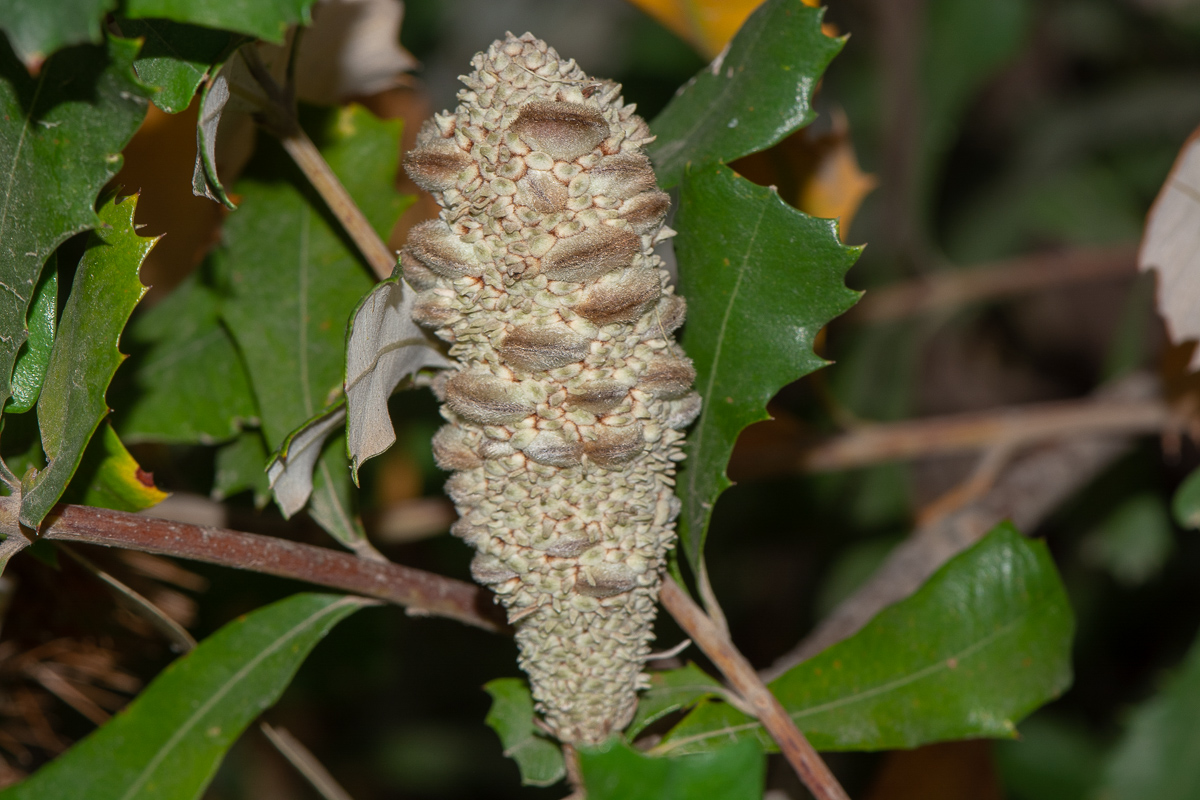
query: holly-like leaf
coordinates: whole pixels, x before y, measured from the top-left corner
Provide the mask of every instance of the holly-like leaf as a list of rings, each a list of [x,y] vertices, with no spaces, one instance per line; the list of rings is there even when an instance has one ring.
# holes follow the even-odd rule
[[[1071,650],[1074,620],[1061,580],[1044,543],[1026,540],[1007,522],[942,567],[916,594],[882,611],[857,634],[796,666],[768,686],[818,750],[872,750],[915,747],[932,741],[985,737],[1013,738],[1017,720],[1064,691],[1071,682]],[[766,748],[776,747],[757,721],[724,703],[704,700],[652,752],[664,754],[707,752],[744,738],[753,738]]]
[[[105,14],[115,8],[117,0],[60,0],[51,4],[37,0],[0,0],[0,28],[4,31],[13,50],[31,72],[35,72],[51,54],[65,46],[87,43],[98,44],[102,42],[102,22]]]
[[[315,0],[256,0],[252,2],[230,2],[226,0],[125,0],[123,12],[129,18],[158,18],[210,28],[236,32],[275,43],[283,42],[288,27],[295,24],[306,25],[310,22],[310,10]]]
[[[711,511],[720,493],[732,484],[724,472],[739,432],[748,425],[769,418],[765,404],[784,386],[827,363],[811,350],[820,328],[853,305],[858,294],[844,287],[843,277],[861,250],[839,244],[836,221],[812,218],[786,205],[773,189],[758,187],[720,165],[689,171],[681,190],[676,249],[680,266],[679,292],[688,300],[688,320],[681,343],[697,369],[696,387],[703,399],[702,413],[689,435],[686,461],[682,464],[677,484],[684,505],[679,524],[684,552],[698,571]]]
[[[128,408],[119,408],[119,430],[126,441],[189,444],[212,444],[236,437],[243,425],[257,420],[258,410],[243,361],[219,318],[220,299],[208,282],[208,264],[198,269],[167,297],[135,318],[125,338],[134,354],[127,368],[137,389]]]
[[[125,36],[143,38],[144,44],[135,64],[138,76],[145,83],[157,88],[158,92],[152,98],[154,103],[165,112],[173,114],[185,110],[214,65],[223,62],[246,38],[236,33],[179,23],[161,19],[120,19],[118,25]]]
[[[145,472],[128,451],[110,424],[106,423],[92,440],[74,477],[63,496],[63,501],[129,512],[136,512],[155,506],[169,495],[155,485],[152,474]]]
[[[671,713],[691,707],[703,699],[724,695],[724,688],[720,682],[692,663],[682,668],[650,673],[650,686],[640,694],[636,714],[625,732],[626,739],[631,741],[649,725]]]
[[[199,797],[211,780],[224,755],[251,721],[276,702],[311,649],[342,619],[372,601],[335,595],[306,593],[295,595],[235,619],[168,667],[123,712],[28,779],[0,793],[0,800],[58,800],[85,795],[90,800],[173,800]]]
[[[260,509],[270,500],[270,490],[266,470],[268,455],[260,432],[256,430],[247,430],[240,433],[237,438],[219,448],[215,456],[213,498],[220,501],[251,489],[254,494],[254,505]]]
[[[26,317],[35,286],[49,256],[70,236],[101,224],[93,207],[100,189],[119,171],[122,160],[120,153],[146,114],[148,89],[137,80],[131,67],[139,46],[137,42],[110,37],[105,47],[74,47],[47,60],[36,77],[30,76],[4,43],[0,41],[0,174],[5,176],[0,183],[0,403],[11,395],[11,377],[17,353],[27,338]],[[38,4],[38,8],[57,15],[65,13],[54,4]]]
[[[36,474],[24,477],[20,516],[21,524],[35,530],[61,495],[78,466],[93,432],[109,410],[104,396],[115,371],[124,358],[118,348],[121,333],[134,308],[147,289],[137,277],[141,264],[158,239],[138,236],[134,226],[135,196],[105,203],[98,215],[104,226],[91,234],[87,249],[77,269],[71,293],[63,311],[37,409],[42,445],[48,465]]]
[[[811,8],[799,0],[767,0],[749,17],[724,52],[697,74],[653,121],[650,128],[658,138],[648,148],[660,186],[667,189],[680,182],[688,164],[695,166],[731,161],[769,147],[816,119],[811,107],[812,93],[826,67],[846,41],[827,37],[821,30],[822,9]]]
[[[750,14],[761,4],[761,0],[631,0],[634,4],[681,38],[687,41],[699,52],[709,58],[713,57],[728,43]]]
[[[743,740],[708,753],[670,758],[657,758],[640,753],[615,738],[600,747],[580,749],[580,767],[589,800],[759,800],[763,797],[766,761],[762,748],[753,740]]]
[[[12,395],[3,409],[8,413],[23,413],[32,409],[39,396],[53,347],[57,324],[58,277],[57,254],[52,254],[45,267],[36,289],[28,313],[26,324],[29,334],[24,350],[19,353],[14,369],[11,384]]]
[[[348,415],[347,438],[354,480],[362,463],[390,448],[397,438],[388,411],[388,399],[403,379],[426,367],[450,367],[453,363],[440,353],[428,337],[412,320],[411,313],[416,293],[399,279],[397,274],[379,283],[363,300],[354,312],[347,340],[345,389]]]
[[[1194,643],[1184,663],[1158,694],[1139,707],[1132,716],[1127,732],[1107,761],[1101,789],[1095,796],[1107,800],[1140,800],[1145,797],[1160,800],[1185,800],[1200,796],[1200,763],[1195,756],[1195,743],[1200,740],[1200,643]]]
[[[226,296],[221,313],[245,359],[260,410],[261,428],[269,449],[278,451],[291,433],[306,424],[340,395],[344,378],[346,330],[352,312],[374,284],[368,269],[297,168],[278,146],[261,140],[258,154],[237,187],[243,206],[224,223],[224,245],[216,255],[217,273]],[[405,200],[392,187],[398,160],[399,123],[379,121],[357,106],[320,119],[311,132],[329,163],[372,224],[384,235],[403,209]]]
[[[492,698],[492,705],[484,722],[499,735],[506,756],[512,758],[519,768],[523,785],[550,786],[562,780],[566,773],[562,751],[558,744],[540,735],[534,724],[534,704],[527,684],[522,679],[504,678],[491,681],[483,687]]]

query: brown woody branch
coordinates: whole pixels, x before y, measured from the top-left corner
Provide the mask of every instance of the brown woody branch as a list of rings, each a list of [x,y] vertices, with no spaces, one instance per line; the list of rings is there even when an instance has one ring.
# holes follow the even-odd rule
[[[395,563],[368,561],[351,554],[262,535],[168,521],[139,515],[85,506],[59,504],[44,521],[40,536],[46,539],[124,548],[203,562],[308,582],[405,606],[410,613],[448,617],[489,631],[504,632],[509,630],[502,613],[493,603],[491,593],[475,585]],[[19,500],[0,497],[0,531],[14,529]]]
[[[1075,249],[1032,255],[975,267],[942,271],[867,292],[862,301],[845,316],[848,321],[877,323],[894,321],[928,312],[957,308],[969,303],[1081,283],[1136,275],[1136,248],[1130,244],[1116,247]]]
[[[1166,402],[1160,396],[1135,399],[1096,398],[1035,404],[933,418],[865,425],[803,449],[795,465],[801,471],[825,471],[845,469],[882,462],[967,452],[997,445],[1014,447],[1054,438],[1100,434],[1132,434],[1161,432],[1171,424],[1171,414]]]
[[[828,767],[804,736],[786,710],[764,684],[750,664],[720,629],[670,576],[665,576],[659,599],[665,608],[728,680],[776,742],[805,785],[817,800],[850,800],[848,796]]]

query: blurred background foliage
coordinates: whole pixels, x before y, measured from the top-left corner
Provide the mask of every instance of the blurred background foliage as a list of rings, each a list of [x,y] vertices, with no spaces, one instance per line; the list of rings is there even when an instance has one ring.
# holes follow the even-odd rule
[[[738,644],[758,667],[771,665],[866,580],[893,547],[977,469],[974,455],[949,455],[814,474],[749,466],[795,462],[785,447],[868,420],[897,420],[1080,397],[1139,371],[1179,377],[1154,310],[1153,279],[1135,271],[1134,251],[1148,210],[1183,141],[1200,121],[1200,4],[1189,0],[829,0],[827,33],[851,35],[818,91],[816,124],[734,168],[811,214],[841,217],[844,241],[869,245],[848,280],[857,289],[931,284],[951,275],[969,289],[936,306],[855,312],[831,325],[821,347],[834,366],[783,391],[771,407],[778,419],[747,432],[734,459],[743,479],[718,505],[709,539],[708,567]],[[1126,737],[1131,727],[1177,740],[1195,734],[1196,715],[1168,714],[1162,706],[1200,702],[1196,657],[1185,659],[1200,621],[1200,542],[1167,511],[1173,490],[1200,459],[1190,440],[1128,439],[1077,475],[1047,477],[1082,484],[1063,505],[1030,516],[1057,558],[1079,621],[1073,689],[1022,724],[1020,741],[954,743],[886,754],[833,754],[829,761],[855,798],[1062,800],[1092,797],[1102,779],[1115,787],[1144,767]],[[396,608],[373,608],[343,622],[315,652],[270,717],[302,738],[356,798],[558,797],[563,789],[522,788],[495,735],[484,726],[487,680],[517,673],[514,643],[443,620],[412,620]],[[362,100],[379,115],[405,118],[404,147],[430,112],[449,107],[470,57],[506,30],[535,32],[594,75],[615,77],[648,119],[721,48],[756,3],[707,0],[407,0],[400,39],[421,65],[405,85]],[[129,692],[168,660],[76,565],[23,559],[11,569],[26,608],[47,611],[5,619],[0,675],[9,684],[5,724],[41,736],[20,768],[30,769],[90,727],[77,713],[48,695],[17,652],[62,641],[98,686]],[[392,559],[468,580],[469,549],[444,534],[453,518],[428,443],[439,421],[433,396],[413,391],[392,398],[400,444],[364,469],[363,514],[373,541]],[[196,108],[171,118],[152,108],[117,181],[142,193],[137,214],[147,236],[169,231],[144,272],[158,300],[199,262],[223,219],[218,205],[189,195]],[[273,578],[189,565],[188,571],[135,553],[109,560],[202,637],[225,621],[298,588]],[[212,448],[131,447],[188,519],[326,542],[311,522],[285,523],[250,490],[211,503],[216,467]],[[208,796],[214,800],[268,800],[314,796],[260,737],[248,734],[231,753]],[[787,767],[771,757],[770,797],[806,797]],[[426,196],[405,212],[390,243],[437,210]],[[1005,271],[1034,276],[1015,288],[989,291],[985,276]],[[1052,280],[1065,258],[1083,263],[1075,280]],[[664,619],[659,638],[668,647],[682,636]]]

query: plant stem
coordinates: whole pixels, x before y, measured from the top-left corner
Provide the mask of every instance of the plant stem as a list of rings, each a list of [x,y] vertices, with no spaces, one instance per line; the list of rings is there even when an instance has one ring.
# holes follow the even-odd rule
[[[1154,433],[1163,431],[1171,421],[1170,411],[1164,399],[1155,397],[1136,400],[1120,400],[1093,398],[1007,407],[993,410],[890,423],[868,424],[804,449],[797,460],[797,468],[807,472],[839,470],[888,461],[972,451],[1001,444],[1014,447],[1038,441],[1076,435]]]
[[[492,603],[491,593],[473,584],[389,562],[367,561],[351,554],[263,535],[198,526],[87,506],[60,504],[47,517],[41,528],[41,538],[124,548],[215,564],[309,582],[406,606],[411,614],[443,616],[494,632],[508,632],[502,611]],[[0,499],[0,530],[7,529],[10,518],[14,526],[20,503],[9,497]]]
[[[924,313],[956,309],[969,303],[1081,283],[1134,276],[1136,272],[1136,249],[1132,244],[1110,247],[1082,248],[1035,254],[988,264],[932,273],[916,279],[899,282],[868,291],[862,301],[844,316],[846,320],[858,323],[878,323],[895,321]]]
[[[384,280],[391,275],[396,263],[396,257],[374,230],[353,199],[329,166],[308,136],[296,125],[289,134],[280,138],[281,144],[320,195],[352,240],[379,280]]]
[[[776,742],[805,785],[817,800],[850,800],[848,796],[828,767],[796,726],[794,721],[773,694],[768,690],[751,665],[717,626],[670,576],[665,576],[660,596],[663,605],[748,704],[764,727]]]

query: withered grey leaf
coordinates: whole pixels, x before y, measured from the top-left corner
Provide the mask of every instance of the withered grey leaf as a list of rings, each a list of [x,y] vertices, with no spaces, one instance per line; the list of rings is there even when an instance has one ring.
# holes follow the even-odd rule
[[[193,193],[197,196],[207,197],[232,209],[237,208],[228,196],[218,172],[229,173],[228,164],[246,161],[253,145],[254,127],[250,114],[265,104],[265,95],[251,75],[242,54],[243,48],[261,46],[250,42],[240,48],[218,69],[202,91],[200,112],[197,127],[197,153],[193,176]]]
[[[416,293],[394,275],[376,286],[364,299],[354,313],[348,335],[345,388],[348,418],[347,437],[353,475],[357,483],[357,472],[363,462],[387,450],[397,440],[387,407],[388,399],[402,380],[426,367],[445,368],[453,365],[432,343],[424,332],[412,321],[411,313]]]
[[[295,69],[297,96],[303,101],[325,105],[341,103],[351,98],[374,94],[398,85],[401,74],[416,68],[420,63],[398,43],[405,5],[395,0],[324,0],[313,7],[313,25],[301,34]]]
[[[313,472],[326,440],[346,418],[346,406],[344,401],[338,401],[289,435],[268,466],[267,470],[270,487],[285,518],[289,518],[305,506],[313,490]]]
[[[1140,270],[1158,269],[1157,305],[1174,343],[1200,340],[1200,128],[1184,145],[1148,216],[1138,260]],[[1192,355],[1188,370],[1200,369],[1200,346]]]

